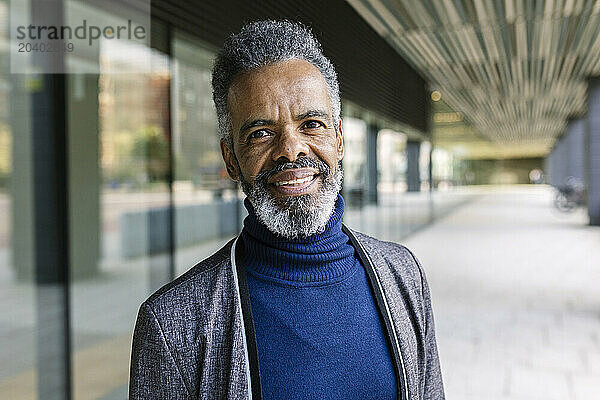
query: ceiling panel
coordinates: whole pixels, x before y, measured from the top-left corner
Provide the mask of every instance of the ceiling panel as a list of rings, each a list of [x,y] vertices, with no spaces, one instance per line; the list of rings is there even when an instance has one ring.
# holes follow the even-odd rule
[[[515,150],[521,148],[523,154],[540,154],[548,151],[557,137],[564,131],[568,118],[583,116],[586,111],[587,79],[600,74],[600,0],[348,0],[358,13],[431,83],[432,88],[439,90],[448,106],[464,115],[464,119],[482,137],[494,145]]]

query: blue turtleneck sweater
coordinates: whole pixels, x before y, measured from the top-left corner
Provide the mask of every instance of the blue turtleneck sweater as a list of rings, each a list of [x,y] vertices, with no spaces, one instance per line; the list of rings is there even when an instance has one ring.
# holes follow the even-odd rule
[[[323,233],[302,239],[289,240],[273,234],[258,220],[251,205],[246,198],[245,205],[249,212],[245,220],[241,236],[244,242],[244,261],[247,272],[251,304],[254,319],[263,394],[263,399],[330,399],[396,399],[396,379],[381,320],[364,270],[347,235],[343,234],[341,221],[345,205],[342,197],[338,195],[334,211]]]

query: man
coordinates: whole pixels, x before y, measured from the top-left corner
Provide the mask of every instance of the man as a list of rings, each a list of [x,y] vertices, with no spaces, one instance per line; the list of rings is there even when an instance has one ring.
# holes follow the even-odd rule
[[[249,24],[225,43],[213,69],[213,95],[222,136],[221,150],[230,177],[241,183],[248,212],[241,234],[222,249],[152,295],[141,307],[135,329],[131,368],[130,399],[405,399],[444,399],[429,292],[423,271],[411,252],[401,245],[380,241],[351,230],[341,223],[345,203],[339,193],[342,181],[341,162],[344,152],[338,83],[335,70],[308,29],[290,21],[262,21]]]

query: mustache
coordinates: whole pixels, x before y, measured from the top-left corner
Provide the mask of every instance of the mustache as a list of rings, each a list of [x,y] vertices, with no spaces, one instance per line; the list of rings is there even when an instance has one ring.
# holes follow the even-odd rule
[[[266,183],[269,178],[274,175],[285,170],[291,169],[304,168],[313,168],[317,169],[320,173],[326,176],[330,175],[331,169],[328,164],[320,160],[306,157],[302,157],[293,162],[281,162],[277,163],[274,167],[266,171],[262,171],[256,175],[255,180],[257,182]]]

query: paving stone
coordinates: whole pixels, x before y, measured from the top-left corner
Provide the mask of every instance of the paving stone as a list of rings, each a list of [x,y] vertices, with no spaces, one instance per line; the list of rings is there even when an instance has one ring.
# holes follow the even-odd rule
[[[569,386],[568,376],[566,373],[537,369],[526,367],[517,367],[511,370],[509,380],[510,389],[508,394],[522,396],[534,400],[561,400],[573,398]]]
[[[598,348],[597,338],[595,332],[566,327],[558,328],[560,327],[551,327],[548,331],[548,344],[552,346],[557,346],[573,348]]]
[[[452,397],[457,396],[478,396],[486,399],[490,396],[495,396],[500,397],[506,392],[507,370],[500,366],[492,364],[472,363],[455,363],[445,382],[449,385],[446,389],[446,393],[452,393]]]
[[[600,391],[593,380],[600,372],[600,290],[596,287],[600,281],[600,254],[597,250],[600,242],[600,228],[587,226],[587,217],[583,209],[568,215],[559,215],[552,210],[552,190],[545,186],[496,188],[493,194],[485,195],[457,209],[442,220],[408,238],[404,243],[416,253],[425,269],[431,289],[447,399],[524,400],[575,399],[600,400]],[[497,382],[490,383],[491,392],[485,393],[483,386],[469,384],[481,376],[481,382],[488,382],[498,368],[505,370],[505,386],[499,394]]]
[[[600,374],[600,351],[584,351],[584,355],[583,356],[586,361],[587,372],[588,371],[595,374]]]
[[[549,369],[566,372],[586,373],[586,361],[584,356],[580,350],[559,347],[543,346],[545,347],[535,349],[531,351],[523,353],[523,357],[519,360],[522,365],[537,368]]]
[[[478,345],[472,341],[468,340],[464,340],[447,336],[443,336],[438,339],[438,346],[441,360],[445,360],[448,359],[451,363],[451,360],[462,359],[469,362],[473,362],[476,358],[476,352],[478,348]]]
[[[593,375],[578,375],[573,378],[573,383],[575,394],[575,400],[595,400],[600,398],[600,374],[595,374]]]

